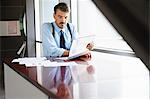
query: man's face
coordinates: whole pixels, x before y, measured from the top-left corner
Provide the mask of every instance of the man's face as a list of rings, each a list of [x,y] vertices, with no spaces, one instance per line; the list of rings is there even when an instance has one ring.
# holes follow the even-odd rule
[[[69,12],[64,12],[58,9],[57,10],[55,15],[54,13],[54,18],[56,23],[59,28],[63,29],[63,28],[66,24],[68,20],[69,14]]]

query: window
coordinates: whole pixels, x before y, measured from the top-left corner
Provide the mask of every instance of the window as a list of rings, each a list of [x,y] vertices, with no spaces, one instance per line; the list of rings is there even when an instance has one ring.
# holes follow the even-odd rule
[[[71,20],[77,20],[78,31],[80,35],[85,35],[92,34],[96,35],[96,37],[94,41],[95,43],[95,49],[100,49],[118,52],[129,53],[134,53],[130,47],[128,45],[118,33],[115,29],[100,11],[91,0],[77,0],[77,14],[77,18],[72,17],[73,19]],[[76,12],[73,8],[72,14],[73,13]],[[73,3],[75,3],[74,1]]]
[[[59,0],[35,0],[35,20],[36,34],[36,41],[40,41],[41,42],[41,35],[42,37],[41,32],[41,28],[42,24],[46,22],[50,22],[54,21],[53,16],[53,7],[57,4]],[[36,42],[36,55],[37,57],[42,56],[42,48],[41,44],[42,43]]]

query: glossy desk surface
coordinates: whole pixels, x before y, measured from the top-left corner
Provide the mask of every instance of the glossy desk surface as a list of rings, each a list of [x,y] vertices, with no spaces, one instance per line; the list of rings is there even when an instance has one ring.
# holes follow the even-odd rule
[[[73,60],[71,61],[74,61],[79,65],[75,66],[62,66],[65,67],[65,74],[63,77],[64,80],[62,80],[62,76],[61,67],[26,67],[22,65],[20,65],[16,63],[11,63],[12,59],[10,58],[5,58],[4,63],[5,63],[14,70],[42,91],[49,96],[55,97],[55,95],[61,97],[61,99],[149,99],[150,86],[150,82],[149,71],[140,60],[140,59],[134,57],[120,56],[108,54],[97,52],[91,52],[91,58],[84,58]]]

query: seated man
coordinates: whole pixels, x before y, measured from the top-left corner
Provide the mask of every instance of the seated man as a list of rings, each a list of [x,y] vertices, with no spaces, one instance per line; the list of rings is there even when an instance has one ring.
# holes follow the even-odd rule
[[[69,17],[70,11],[70,10],[66,3],[61,3],[57,4],[54,8],[54,14],[53,14],[55,21],[51,23],[44,23],[42,29],[42,35],[43,33],[42,37],[43,51],[44,56],[59,57],[63,56],[67,56],[69,55],[69,51],[71,47],[72,43],[72,41],[78,37],[78,33],[76,32],[75,28],[71,23],[67,23]],[[88,49],[91,50],[93,46],[92,42],[91,44],[90,42],[87,46]]]

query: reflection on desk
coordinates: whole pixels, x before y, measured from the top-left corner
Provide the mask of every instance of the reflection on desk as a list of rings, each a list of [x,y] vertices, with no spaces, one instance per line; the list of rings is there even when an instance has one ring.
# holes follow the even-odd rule
[[[94,99],[145,99],[149,99],[149,72],[148,70],[140,60],[140,59],[134,57],[120,56],[103,53],[97,52],[92,52],[92,54],[90,58],[83,58],[72,60],[70,61],[74,61],[79,65],[75,66],[62,66],[65,67],[65,74],[63,80],[62,79],[61,71],[61,67],[29,67],[21,66],[16,63],[11,63],[11,59],[5,59],[4,62],[5,63],[11,68],[24,78],[30,82],[35,86],[41,90],[43,92],[51,97],[48,93],[52,93],[57,96],[61,97],[61,99]]]

